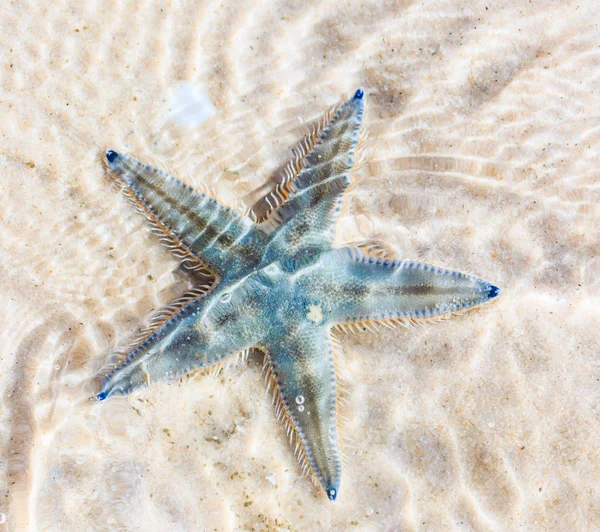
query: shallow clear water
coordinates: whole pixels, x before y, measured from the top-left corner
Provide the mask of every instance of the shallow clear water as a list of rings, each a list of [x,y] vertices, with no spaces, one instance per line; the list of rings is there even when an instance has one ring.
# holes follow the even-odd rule
[[[112,2],[14,3],[0,12],[0,104],[3,116],[0,134],[0,530],[450,530],[569,530],[598,528],[600,475],[599,250],[600,55],[597,2],[455,2],[394,2]],[[114,350],[129,343],[150,313],[186,291],[188,278],[106,176],[102,156],[111,147],[175,174],[191,185],[213,187],[224,201],[253,203],[259,187],[275,173],[310,122],[360,88],[366,91],[369,139],[338,235],[339,242],[375,240],[399,257],[420,258],[472,272],[503,287],[497,302],[439,325],[366,334],[338,335],[345,355],[339,360],[349,394],[342,430],[348,438],[340,496],[333,505],[301,473],[265,393],[259,357],[217,376],[199,376],[97,404],[87,399],[97,390],[92,379]]]

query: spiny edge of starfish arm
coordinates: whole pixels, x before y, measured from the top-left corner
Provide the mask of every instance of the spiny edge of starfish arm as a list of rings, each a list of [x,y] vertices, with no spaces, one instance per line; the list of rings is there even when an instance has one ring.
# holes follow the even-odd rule
[[[310,172],[324,166],[333,161],[345,157],[343,168],[338,168],[338,173],[333,176],[345,175],[349,185],[350,181],[349,175],[356,164],[356,154],[360,149],[362,142],[362,126],[364,111],[364,102],[356,98],[351,98],[342,104],[337,110],[327,126],[321,133],[318,141],[303,161],[303,171],[298,174],[297,178],[289,183],[291,195],[301,193],[332,178],[328,172],[324,174],[328,176],[325,180],[319,179],[315,181],[311,177]],[[327,150],[328,145],[335,142],[342,143],[328,155]],[[348,137],[345,142],[341,142],[344,137]],[[302,179],[305,173],[307,178]]]
[[[300,173],[311,166],[308,159],[315,147],[326,139],[328,131],[333,122],[337,120],[343,107],[354,101],[363,99],[364,93],[363,89],[358,89],[350,100],[336,105],[312,126],[309,131],[292,150],[293,156],[282,168],[281,177],[270,191],[257,200],[247,213],[250,218],[257,223],[261,223],[267,220],[273,211],[286,202],[293,190],[293,183]],[[367,134],[361,130],[358,141],[355,147],[355,152],[359,152]],[[354,168],[358,165],[355,161]]]
[[[440,265],[426,260],[416,259],[400,259],[394,258],[389,250],[382,244],[378,242],[371,242],[362,242],[350,243],[346,246],[350,248],[351,255],[359,260],[361,255],[367,254],[373,259],[381,263],[387,261],[394,263],[408,262],[422,265],[428,267],[432,270],[438,270],[457,274],[461,277],[476,279],[482,281],[479,277],[471,272],[454,270],[449,267]],[[490,283],[484,281],[489,287],[487,295],[490,300],[499,296],[501,291],[500,288]]]
[[[383,329],[394,329],[399,326],[409,329],[413,329],[420,326],[444,322],[452,318],[466,313],[470,311],[475,307],[483,306],[488,304],[500,294],[500,288],[490,284],[489,287],[488,299],[482,302],[468,307],[447,311],[443,314],[419,316],[394,316],[392,311],[389,316],[383,316],[379,318],[362,318],[350,319],[344,322],[333,324],[332,328],[345,332],[370,332],[375,333]]]
[[[181,378],[186,375],[203,374],[210,374],[214,376],[218,375],[222,371],[227,371],[231,367],[237,367],[239,363],[244,363],[247,359],[252,349],[245,349],[241,351],[227,356],[217,362],[194,369],[178,377]],[[109,380],[111,376],[128,365],[113,368],[114,373],[108,374],[104,378],[102,387],[100,391],[95,397],[97,401],[101,402],[115,395],[127,395],[140,387],[128,389],[109,389]],[[149,374],[146,371],[144,384],[148,387],[152,384]]]
[[[326,183],[337,180],[344,180],[344,186],[337,191],[332,190],[329,194],[341,195],[353,182],[350,175],[357,165],[357,154],[360,150],[364,137],[362,127],[362,118],[364,111],[364,104],[360,99],[352,98],[338,107],[327,124],[320,132],[319,136],[303,159],[297,162],[297,167],[291,172],[290,179],[286,179],[274,192],[271,204],[271,214],[262,222],[266,232],[270,232],[290,220],[305,207],[315,193],[327,195]],[[329,150],[330,145],[338,143],[333,150]]]
[[[500,288],[476,276],[441,267],[422,261],[394,259],[379,251],[370,252],[354,248],[337,248],[324,255],[323,269],[326,280],[319,290],[329,293],[332,307],[327,311],[331,326],[344,330],[372,329],[379,325],[392,328],[398,325],[410,326],[425,322],[440,321],[448,317],[486,303],[500,295]],[[327,270],[338,272],[336,276],[327,274]],[[346,272],[344,276],[339,275],[341,271]],[[387,300],[385,305],[379,303]]]
[[[269,241],[265,249],[265,260],[277,260],[282,257],[294,257],[308,250],[315,252],[326,250],[332,246],[336,233],[336,221],[339,217],[349,188],[354,183],[349,176],[355,162],[354,155],[360,132],[362,108],[348,107],[352,100],[343,105],[337,113],[344,112],[343,117],[332,131],[332,136],[327,138],[328,144],[320,147],[328,157],[337,150],[343,150],[344,154],[332,158],[332,166],[325,158],[323,163],[316,164],[305,172],[301,173],[293,184],[294,188],[285,202],[273,212],[271,217],[259,227],[268,235]]]
[[[294,455],[301,469],[303,475],[311,479],[312,483],[316,486],[321,486],[324,490],[329,500],[335,501],[339,492],[339,486],[331,486],[325,487],[321,481],[318,474],[314,463],[307,452],[306,440],[300,434],[296,423],[290,415],[288,406],[282,398],[280,389],[270,367],[267,354],[265,354],[265,362],[263,365],[263,371],[268,394],[273,388],[272,397],[272,403],[276,412],[276,420],[282,423],[286,433],[289,443],[294,449]]]
[[[108,150],[106,160],[110,175],[126,196],[150,223],[152,231],[160,237],[160,242],[172,251],[187,269],[201,271],[207,275],[228,273],[252,265],[256,258],[252,254],[260,248],[262,235],[250,218],[237,212],[235,208],[225,205],[218,200],[215,193],[204,189],[195,189],[173,176],[144,164],[132,157]]]
[[[217,283],[197,286],[186,292],[167,306],[160,309],[152,315],[147,326],[143,327],[132,341],[124,347],[112,353],[109,358],[109,362],[96,376],[96,378],[101,378],[104,383],[108,377],[129,361],[132,361],[133,354],[136,353],[137,348],[149,340],[154,335],[159,334],[161,328],[165,326],[170,320],[175,318],[184,307],[191,302],[205,297],[210,292],[213,290]]]
[[[257,326],[256,315],[251,312],[240,312],[239,307],[249,296],[258,297],[258,291],[267,292],[259,280],[245,278],[239,282],[233,296],[230,290],[233,285],[222,282],[218,286],[212,285],[210,291],[182,302],[171,317],[157,322],[154,329],[143,338],[114,365],[105,370],[100,399],[105,398],[112,393],[126,394],[143,385],[147,385],[149,380],[156,381],[173,380],[195,371],[226,361],[229,357],[253,347],[263,334],[263,328]],[[209,293],[215,295],[210,299],[206,297]],[[219,297],[214,293],[220,289]]]
[[[289,185],[303,169],[306,158],[319,140],[323,131],[328,125],[339,108],[342,104],[341,103],[336,105],[327,112],[310,126],[308,131],[303,137],[292,149],[292,156],[289,161],[282,166],[281,170],[276,172],[275,178],[276,182],[269,192],[263,195],[248,209],[247,214],[254,222],[259,223],[266,221],[273,211],[285,202],[289,195],[290,191]]]
[[[340,447],[340,438],[341,420],[339,414],[343,401],[344,390],[339,381],[336,354],[340,344],[333,338],[328,328],[321,328],[329,342],[328,362],[333,375],[333,381],[327,380],[332,386],[330,391],[332,403],[327,411],[329,415],[326,432],[314,441],[314,430],[323,430],[324,426],[311,426],[310,420],[320,419],[318,405],[313,403],[314,399],[307,383],[311,381],[309,375],[304,374],[301,380],[305,389],[300,389],[298,396],[292,392],[297,375],[285,374],[283,367],[277,367],[269,350],[263,346],[259,349],[265,353],[263,368],[268,393],[273,388],[272,402],[275,406],[277,419],[283,422],[290,445],[294,445],[294,453],[304,474],[310,477],[314,484],[321,486],[330,500],[334,501],[338,497],[341,475],[342,457]],[[300,363],[302,356],[292,357],[287,362]],[[320,386],[321,394],[327,389]],[[292,412],[292,402],[297,411]],[[312,413],[310,408],[316,408]]]
[[[209,276],[214,276],[213,270],[209,268],[207,264],[198,257],[193,255],[188,247],[184,245],[181,241],[156,215],[151,208],[134,190],[129,184],[114,172],[110,165],[116,161],[119,157],[126,157],[113,150],[109,150],[105,153],[113,183],[118,187],[125,197],[148,222],[152,233],[159,237],[161,244],[171,251],[180,262],[185,269],[203,274]]]

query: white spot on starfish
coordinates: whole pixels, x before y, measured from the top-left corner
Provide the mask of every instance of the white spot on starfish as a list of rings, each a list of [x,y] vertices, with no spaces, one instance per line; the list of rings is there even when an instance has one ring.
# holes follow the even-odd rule
[[[314,322],[312,323],[319,324],[323,319],[323,313],[321,307],[318,305],[311,305],[308,310],[308,312],[306,316],[308,320]]]

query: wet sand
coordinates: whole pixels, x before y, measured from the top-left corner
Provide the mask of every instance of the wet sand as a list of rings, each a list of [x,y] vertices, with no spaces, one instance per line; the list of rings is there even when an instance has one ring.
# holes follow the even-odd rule
[[[600,438],[600,230],[598,158],[600,151],[600,35],[597,2],[459,2],[111,2],[13,3],[0,12],[0,111],[0,324],[0,530],[600,530]],[[262,383],[260,357],[218,376],[199,376],[97,404],[87,399],[94,391],[93,378],[114,351],[128,343],[151,313],[187,290],[188,277],[107,177],[101,157],[109,148],[133,155],[194,185],[212,187],[229,204],[246,199],[279,168],[309,123],[360,88],[365,89],[369,135],[362,166],[338,229],[338,243],[373,240],[399,257],[419,258],[473,273],[503,288],[500,299],[440,324],[368,334],[338,334],[344,351],[340,363],[349,394],[342,431],[348,437],[340,496],[333,504],[300,471]]]

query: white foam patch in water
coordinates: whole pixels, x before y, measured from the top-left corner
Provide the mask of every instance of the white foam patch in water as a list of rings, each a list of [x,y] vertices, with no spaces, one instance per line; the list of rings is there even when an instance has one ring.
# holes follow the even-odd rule
[[[185,82],[177,82],[170,90],[170,95],[168,107],[169,120],[176,125],[192,129],[198,127],[215,114],[215,109],[210,101],[198,86]]]

